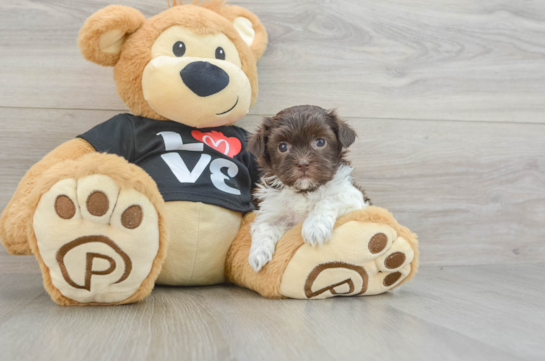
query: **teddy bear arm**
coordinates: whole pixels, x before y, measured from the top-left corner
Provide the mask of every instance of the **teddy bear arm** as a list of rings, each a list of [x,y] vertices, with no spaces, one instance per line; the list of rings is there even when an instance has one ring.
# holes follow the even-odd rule
[[[95,149],[86,141],[80,138],[76,138],[62,144],[48,154],[31,168],[25,175],[20,182],[12,198],[2,213],[0,220],[0,239],[10,254],[26,255],[33,254],[28,243],[27,235],[29,223],[27,218],[30,216],[27,201],[36,183],[41,177],[44,172],[53,166],[66,160],[75,160],[86,154],[95,152]]]

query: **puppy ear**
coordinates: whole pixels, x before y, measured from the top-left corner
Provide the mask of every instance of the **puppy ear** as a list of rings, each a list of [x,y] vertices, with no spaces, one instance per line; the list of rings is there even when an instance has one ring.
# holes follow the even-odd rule
[[[336,134],[338,139],[343,147],[346,148],[353,144],[357,136],[357,135],[353,128],[344,121],[339,118],[335,110],[332,110],[327,113],[332,119],[334,123],[333,128]]]
[[[266,149],[266,141],[268,130],[268,125],[272,118],[265,118],[263,123],[259,127],[256,132],[249,138],[248,146],[248,150],[255,155],[256,158],[260,158],[264,156]]]
[[[231,22],[243,40],[250,48],[256,61],[260,59],[267,46],[268,40],[268,36],[265,28],[257,16],[248,10],[239,6],[225,5],[220,9],[220,14]]]
[[[120,56],[122,46],[128,36],[137,30],[145,20],[145,17],[137,10],[130,7],[118,5],[111,5],[98,11],[88,18],[79,32],[78,43],[81,52],[85,59],[103,66],[115,66]]]

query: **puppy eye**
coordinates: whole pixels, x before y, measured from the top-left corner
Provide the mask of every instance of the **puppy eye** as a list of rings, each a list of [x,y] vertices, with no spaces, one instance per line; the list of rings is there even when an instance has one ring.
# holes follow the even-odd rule
[[[185,54],[186,50],[186,48],[185,44],[181,41],[177,41],[174,45],[173,48],[173,52],[176,57],[181,57]]]
[[[315,140],[315,143],[317,147],[321,147],[325,146],[326,142],[325,139],[321,138],[319,138]]]
[[[279,151],[282,153],[284,153],[288,151],[289,149],[289,147],[287,143],[283,142],[281,142],[278,147]]]
[[[222,47],[218,47],[217,49],[216,47],[215,55],[216,59],[225,60],[225,52],[223,48]]]

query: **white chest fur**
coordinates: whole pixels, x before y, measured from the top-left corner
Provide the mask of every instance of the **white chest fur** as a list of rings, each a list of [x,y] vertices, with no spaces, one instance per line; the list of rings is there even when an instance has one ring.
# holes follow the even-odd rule
[[[252,243],[249,258],[250,265],[257,271],[264,265],[271,260],[277,242],[287,230],[299,223],[303,223],[301,234],[305,242],[314,245],[326,242],[330,237],[337,218],[354,210],[366,208],[363,194],[353,185],[351,175],[353,169],[349,166],[343,165],[338,170],[333,179],[313,192],[305,193],[298,193],[293,189],[286,187],[277,180],[269,180],[270,186],[260,186],[254,195],[261,201],[257,215],[251,227]]]
[[[254,195],[261,200],[258,216],[261,220],[274,224],[281,224],[286,227],[291,227],[302,222],[313,212],[322,212],[335,213],[335,219],[354,210],[364,208],[368,205],[364,202],[363,194],[353,186],[351,174],[353,168],[343,164],[338,170],[333,180],[320,187],[316,191],[307,193],[298,193],[294,189],[287,187],[275,187],[278,183],[274,184],[277,180],[272,181],[272,186],[260,186]]]

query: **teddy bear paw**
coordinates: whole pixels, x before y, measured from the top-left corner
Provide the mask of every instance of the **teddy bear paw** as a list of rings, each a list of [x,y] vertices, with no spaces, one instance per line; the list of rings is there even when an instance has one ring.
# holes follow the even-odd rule
[[[409,242],[404,238],[398,235],[395,229],[386,224],[379,223],[351,221],[335,228],[329,241],[317,247],[313,247],[308,244],[303,244],[297,251],[288,265],[283,275],[280,290],[282,296],[293,298],[324,298],[336,296],[371,295],[383,293],[400,284],[411,272],[411,263],[415,257],[415,253]]]
[[[151,202],[142,194],[133,189],[122,189],[107,175],[92,175],[79,179],[65,179],[58,182],[42,196],[34,215],[33,224],[40,256],[47,268],[53,285],[64,297],[82,303],[111,303],[122,302],[137,292],[150,273],[159,249],[159,237],[158,214]]]

